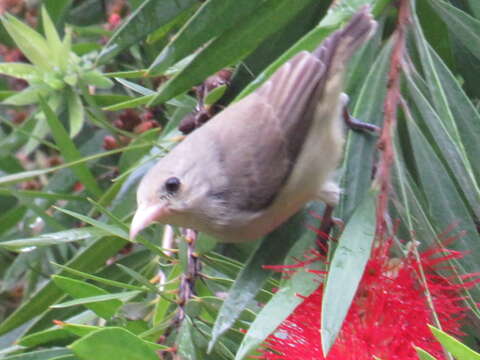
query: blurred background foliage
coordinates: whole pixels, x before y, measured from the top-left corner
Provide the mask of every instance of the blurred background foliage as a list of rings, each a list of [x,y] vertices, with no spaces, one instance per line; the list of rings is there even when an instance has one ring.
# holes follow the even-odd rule
[[[302,301],[295,294],[309,295],[319,286],[313,273],[304,269],[287,279],[261,265],[291,264],[315,244],[318,220],[313,214],[323,214],[323,204],[313,204],[263,241],[238,245],[219,244],[201,233],[194,250],[185,241],[185,233],[160,226],[148,228],[136,242],[129,241],[128,228],[135,206],[136,184],[148,168],[183,136],[237,98],[249,93],[295,52],[314,49],[364,4],[370,4],[379,26],[375,35],[350,63],[346,85],[352,114],[363,121],[382,126],[392,47],[398,16],[397,1],[383,0],[294,0],[39,0],[33,1],[7,0],[0,3],[0,325],[0,359],[157,359],[159,354],[188,359],[241,359],[255,352],[259,345]],[[457,239],[447,246],[464,253],[464,257],[450,259],[460,282],[463,274],[480,273],[480,113],[480,8],[478,0],[426,0],[413,2],[406,40],[406,51],[401,63],[401,98],[394,138],[395,154],[389,198],[389,231],[395,239],[397,257],[402,255],[413,241],[422,249],[443,245],[441,233]],[[344,193],[334,215],[346,222],[344,234],[372,243],[376,217],[370,189],[378,155],[376,135],[349,132],[344,160],[339,175]],[[352,254],[359,262],[347,275],[331,271],[328,282],[342,286],[328,289],[335,311],[325,312],[325,325],[340,328],[368,258]],[[465,305],[470,308],[462,341],[478,349],[480,287],[476,284],[465,291]],[[191,269],[193,258],[201,264],[200,274]],[[310,270],[325,270],[325,263],[310,264]],[[334,245],[327,255],[334,262]]]

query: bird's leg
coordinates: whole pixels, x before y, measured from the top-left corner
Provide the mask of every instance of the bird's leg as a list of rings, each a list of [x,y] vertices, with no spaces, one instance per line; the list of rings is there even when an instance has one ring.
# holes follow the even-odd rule
[[[321,222],[318,231],[317,240],[317,244],[321,255],[326,255],[328,252],[328,245],[329,235],[332,228],[334,224],[332,215],[334,208],[333,206],[327,204],[325,208]]]
[[[340,218],[333,217],[334,206],[327,204],[324,211],[320,225],[318,229],[317,236],[317,243],[319,250],[322,255],[326,255],[328,252],[328,241],[330,238],[330,233],[334,225],[338,226],[343,227],[343,222]]]
[[[345,123],[349,128],[355,131],[362,131],[372,133],[377,133],[377,135],[380,131],[380,128],[376,125],[364,122],[361,121],[355,118],[350,114],[346,105],[343,106],[343,111],[342,115]]]

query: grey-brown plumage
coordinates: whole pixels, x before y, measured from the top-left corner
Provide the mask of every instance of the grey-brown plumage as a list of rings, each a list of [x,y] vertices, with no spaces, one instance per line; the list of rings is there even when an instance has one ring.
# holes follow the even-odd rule
[[[339,190],[332,177],[341,157],[344,139],[340,115],[342,80],[345,64],[358,47],[368,39],[375,26],[367,7],[363,8],[343,30],[338,31],[326,39],[323,44],[312,53],[302,51],[279,68],[271,78],[256,91],[223,111],[190,135],[152,168],[142,180],[137,194],[138,208],[131,229],[132,236],[154,220],[207,232],[225,241],[242,241],[265,235],[296,212],[308,201],[318,199],[333,204],[337,202]],[[180,186],[174,191],[169,191],[165,184],[171,178],[177,179]]]

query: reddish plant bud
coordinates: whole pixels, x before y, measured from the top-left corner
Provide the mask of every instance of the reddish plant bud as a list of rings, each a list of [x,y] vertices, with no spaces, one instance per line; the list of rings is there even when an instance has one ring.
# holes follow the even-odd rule
[[[126,109],[119,117],[120,121],[121,119],[124,125],[124,129],[128,131],[132,131],[141,121],[141,119],[137,112],[131,109]]]
[[[119,146],[116,140],[113,136],[109,135],[108,135],[104,137],[103,142],[103,148],[106,150],[112,150],[118,148]]]
[[[83,184],[79,182],[76,182],[73,187],[73,191],[76,192],[80,192],[84,190],[85,188]]]
[[[229,83],[232,73],[232,71],[228,69],[223,69],[221,70],[215,74],[207,78],[204,83],[205,88],[207,93],[216,88],[222,85],[227,84]]]
[[[143,122],[135,127],[134,132],[134,133],[139,134],[140,134],[149,130],[153,128],[158,127],[158,123],[152,120],[147,121]]]
[[[40,190],[42,187],[41,183],[37,180],[33,179],[21,183],[19,187],[23,190]]]
[[[48,165],[51,167],[57,166],[63,163],[60,157],[58,156],[52,156],[48,158]]]
[[[120,119],[116,119],[113,122],[113,124],[116,128],[120,129],[124,129],[125,127],[125,126],[122,120]]]
[[[144,121],[153,120],[155,117],[153,111],[149,110],[142,113],[141,118]]]

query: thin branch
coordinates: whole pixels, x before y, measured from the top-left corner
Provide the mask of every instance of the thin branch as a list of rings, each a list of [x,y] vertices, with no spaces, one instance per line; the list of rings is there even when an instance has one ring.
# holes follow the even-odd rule
[[[405,56],[407,26],[411,21],[411,17],[410,0],[400,0],[398,4],[398,12],[397,25],[393,35],[394,39],[394,43],[391,57],[390,68],[388,76],[387,91],[384,103],[384,122],[379,141],[378,146],[381,153],[377,168],[375,183],[380,189],[377,205],[377,224],[376,233],[377,237],[382,238],[386,235],[387,223],[389,222],[388,209],[388,204],[391,185],[391,169],[394,159],[394,147],[393,138],[397,120],[397,110],[400,99],[400,84],[401,66]]]

